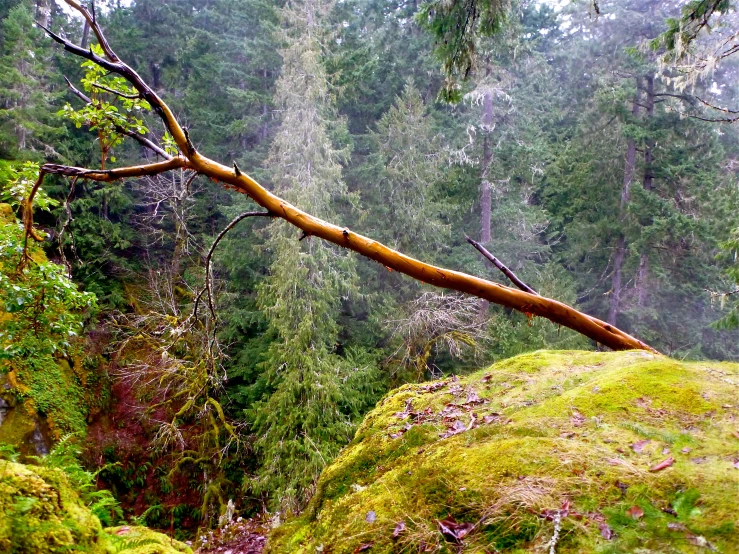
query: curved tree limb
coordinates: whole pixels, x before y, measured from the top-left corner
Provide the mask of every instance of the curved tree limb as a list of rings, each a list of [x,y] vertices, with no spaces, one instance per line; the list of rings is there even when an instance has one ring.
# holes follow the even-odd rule
[[[197,318],[198,311],[200,302],[202,298],[203,294],[207,292],[208,304],[211,315],[215,320],[216,314],[213,301],[211,274],[211,263],[214,252],[219,243],[233,227],[245,218],[254,217],[268,217],[272,214],[268,212],[244,212],[232,220],[219,234],[214,241],[206,256],[205,279],[205,286],[200,291],[196,297],[193,310],[193,316]]]
[[[236,168],[226,166],[208,158],[196,151],[187,133],[179,123],[168,106],[143,80],[135,71],[119,59],[108,44],[93,14],[74,0],[64,0],[68,5],[80,13],[90,24],[106,54],[106,58],[100,57],[90,50],[86,50],[47,30],[48,34],[68,51],[126,78],[159,115],[184,156],[165,162],[121,170],[97,171],[46,164],[43,171],[99,180],[112,180],[125,177],[145,175],[180,167],[187,167],[225,184],[247,195],[272,215],[283,219],[302,230],[304,234],[318,237],[376,261],[391,269],[432,285],[473,295],[527,314],[540,316],[572,329],[614,350],[639,349],[656,352],[653,348],[613,326],[578,311],[558,301],[508,287],[460,272],[446,269],[427,264],[396,251],[378,242],[322,220],[303,211],[265,189],[256,181]]]

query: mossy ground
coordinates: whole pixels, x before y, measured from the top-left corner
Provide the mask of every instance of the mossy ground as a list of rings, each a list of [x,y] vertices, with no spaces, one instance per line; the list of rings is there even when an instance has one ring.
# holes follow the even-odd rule
[[[388,395],[366,418],[353,441],[323,473],[310,506],[302,516],[274,530],[266,547],[270,553],[530,552],[550,550],[557,517],[562,521],[555,547],[556,552],[739,552],[739,377],[739,364],[684,363],[642,352],[603,353],[543,351],[516,357],[459,380],[404,386]],[[438,521],[449,518],[476,525],[460,542],[451,542],[441,534]],[[671,466],[653,472],[656,465],[673,457]],[[392,538],[401,521],[406,529]]]
[[[24,465],[0,460],[0,552],[16,554],[50,554],[74,552],[87,552],[95,554],[174,554],[192,552],[187,546],[159,533],[140,527],[125,527],[102,529],[100,522],[82,502],[61,470]]]

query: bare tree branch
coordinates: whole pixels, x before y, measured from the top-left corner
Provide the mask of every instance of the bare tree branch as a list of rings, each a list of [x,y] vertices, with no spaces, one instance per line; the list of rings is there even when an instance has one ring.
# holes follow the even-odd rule
[[[120,170],[101,171],[46,164],[41,171],[105,181],[126,177],[149,175],[175,168],[187,167],[235,189],[247,195],[272,215],[283,219],[302,230],[307,235],[313,235],[358,253],[387,267],[428,284],[473,295],[503,306],[526,313],[543,317],[581,333],[595,341],[616,350],[639,349],[656,352],[653,348],[613,326],[578,311],[560,302],[527,292],[517,290],[473,276],[427,264],[396,251],[378,242],[322,220],[303,211],[268,191],[247,174],[207,158],[196,151],[185,129],[181,126],[168,106],[143,80],[135,71],[118,58],[106,40],[93,14],[74,0],[63,0],[71,7],[80,13],[89,23],[105,53],[105,58],[76,45],[46,29],[49,36],[71,53],[95,63],[107,70],[123,76],[141,95],[161,118],[170,134],[184,156],[156,164]]]
[[[113,94],[122,98],[135,100],[140,98],[140,94],[127,94],[117,91],[106,86],[98,83],[91,83],[93,87]]]
[[[539,295],[534,290],[522,281],[506,266],[501,262],[491,253],[481,245],[481,244],[467,236],[465,236],[466,240],[497,268],[509,278],[519,289],[532,294]]]
[[[97,169],[91,169],[53,164],[44,164],[41,169],[44,173],[61,175],[105,182],[110,182],[125,178],[139,177],[155,175],[175,169],[184,168],[188,168],[193,169],[192,164],[184,157],[179,156],[165,161],[150,164],[105,170]]]
[[[193,311],[193,316],[197,318],[199,306],[203,294],[207,291],[209,309],[213,318],[216,319],[216,314],[213,301],[212,288],[211,269],[212,257],[218,244],[234,226],[244,219],[251,217],[268,217],[272,215],[270,212],[244,212],[235,218],[219,233],[208,252],[206,257],[205,278],[205,286],[198,294],[195,300]]]

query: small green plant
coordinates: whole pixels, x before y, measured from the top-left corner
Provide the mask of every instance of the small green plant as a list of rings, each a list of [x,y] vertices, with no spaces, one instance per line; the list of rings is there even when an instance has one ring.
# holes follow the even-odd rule
[[[98,490],[96,482],[98,474],[108,467],[106,466],[94,472],[86,470],[81,464],[79,460],[81,449],[75,439],[78,437],[74,434],[68,434],[61,438],[47,456],[34,459],[42,466],[59,469],[64,472],[84,503],[101,522],[105,526],[110,526],[118,524],[124,521],[123,512],[118,502],[109,490]]]
[[[3,188],[1,195],[2,199],[10,204],[15,209],[21,208],[29,197],[38,180],[39,174],[39,166],[36,162],[27,161],[19,167],[9,167],[6,184]],[[59,206],[59,201],[52,199],[39,187],[35,194],[33,204],[34,207],[45,211],[49,211],[54,207]]]
[[[15,445],[5,444],[0,444],[0,459],[12,462],[17,462],[20,456],[20,453]]]
[[[85,323],[96,311],[96,299],[93,294],[80,291],[68,276],[64,267],[50,262],[39,248],[28,245],[27,229],[14,215],[6,216],[0,223],[0,335],[0,371],[13,373],[14,394],[22,401],[30,400],[32,409],[47,415],[54,435],[59,436],[66,432],[80,432],[84,430],[86,413],[85,392],[68,360],[80,359],[82,351],[80,336]],[[38,167],[29,163],[10,172],[10,179],[0,189],[2,196],[11,201],[11,205],[26,208],[25,204],[38,176]],[[36,190],[34,207],[48,210],[56,204],[40,190]]]

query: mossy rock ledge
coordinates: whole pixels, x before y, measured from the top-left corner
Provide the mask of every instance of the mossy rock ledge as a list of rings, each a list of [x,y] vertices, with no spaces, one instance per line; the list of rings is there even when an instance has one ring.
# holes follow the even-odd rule
[[[143,527],[122,527],[103,529],[99,520],[81,501],[61,470],[31,466],[0,460],[0,554],[50,554],[76,552],[99,554],[167,554],[192,553],[191,549],[184,544]]]
[[[353,441],[321,475],[314,498],[303,515],[273,530],[266,549],[270,553],[356,553],[445,552],[449,553],[538,552],[576,553],[599,552],[710,552],[739,553],[739,364],[707,362],[686,363],[638,351],[614,353],[540,351],[506,360],[466,377],[401,387],[384,398],[359,428]]]

